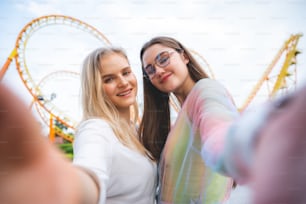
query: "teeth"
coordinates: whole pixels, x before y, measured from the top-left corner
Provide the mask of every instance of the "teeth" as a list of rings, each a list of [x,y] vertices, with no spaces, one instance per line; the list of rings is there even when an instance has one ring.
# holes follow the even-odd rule
[[[117,95],[119,96],[124,96],[130,93],[131,91],[132,90],[128,90],[128,91],[120,93],[120,94]]]

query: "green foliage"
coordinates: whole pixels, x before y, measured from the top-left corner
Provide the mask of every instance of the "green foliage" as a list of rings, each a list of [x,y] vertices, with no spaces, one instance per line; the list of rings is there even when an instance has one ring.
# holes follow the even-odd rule
[[[60,149],[60,150],[64,152],[64,153],[67,157],[68,158],[71,160],[73,159],[73,148],[72,143],[64,143],[62,144],[57,144],[57,145]]]

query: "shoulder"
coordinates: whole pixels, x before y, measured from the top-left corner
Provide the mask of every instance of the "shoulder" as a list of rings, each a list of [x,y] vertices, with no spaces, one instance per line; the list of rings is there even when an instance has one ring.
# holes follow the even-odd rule
[[[96,118],[92,119],[85,120],[81,122],[80,123],[77,128],[75,139],[86,138],[87,140],[91,138],[92,139],[97,139],[101,140],[101,139],[110,141],[114,141],[116,138],[116,137],[112,129],[108,123],[108,122],[102,119]]]
[[[110,128],[110,126],[107,121],[104,120],[99,118],[94,118],[92,119],[88,119],[80,122],[80,124],[79,124],[77,129],[80,130],[80,129],[89,128],[95,128],[93,129],[100,128],[98,129],[103,128]]]
[[[194,87],[196,91],[197,90],[205,88],[214,89],[225,89],[223,85],[224,84],[222,84],[218,81],[214,79],[206,78],[199,80],[195,85]]]
[[[216,80],[212,79],[205,78],[198,81],[194,86],[188,96],[184,105],[185,105],[189,112],[192,110],[197,111],[201,108],[205,108],[209,107],[213,107],[214,111],[218,106],[219,108],[223,107],[227,107],[227,109],[232,111],[235,112],[237,111],[233,98],[223,84]]]
[[[229,95],[229,94],[226,88],[218,81],[213,79],[205,78],[206,79],[202,79],[197,82],[196,83],[192,89],[188,97],[189,98],[198,98],[209,98],[214,97],[212,98],[224,96],[228,97]]]

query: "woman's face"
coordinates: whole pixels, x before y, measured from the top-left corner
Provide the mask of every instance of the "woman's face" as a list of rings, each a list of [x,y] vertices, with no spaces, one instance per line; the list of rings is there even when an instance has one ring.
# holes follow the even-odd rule
[[[131,105],[135,103],[136,99],[137,91],[137,81],[135,76],[131,69],[130,65],[127,59],[123,55],[115,53],[111,53],[103,56],[101,61],[100,61],[102,69],[100,70],[101,74],[102,82],[103,89],[105,93],[117,108],[120,111],[126,111]]]
[[[142,60],[144,68],[149,77],[152,84],[158,89],[163,92],[169,93],[170,92],[175,92],[182,85],[189,75],[187,67],[187,64],[189,61],[184,55],[183,53],[179,53],[173,49],[160,44],[155,44],[146,49],[143,55]]]

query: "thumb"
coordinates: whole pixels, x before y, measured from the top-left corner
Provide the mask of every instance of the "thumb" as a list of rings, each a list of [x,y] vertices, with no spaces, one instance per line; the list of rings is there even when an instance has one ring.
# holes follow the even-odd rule
[[[6,87],[2,84],[0,84],[0,168],[3,169],[3,167],[8,168],[14,165],[21,165],[25,163],[29,164],[30,162],[35,160],[42,156],[40,153],[41,151],[47,143],[47,140],[42,137],[40,133],[41,133],[40,128],[37,121],[33,117],[26,105]]]

